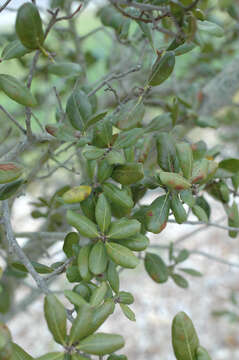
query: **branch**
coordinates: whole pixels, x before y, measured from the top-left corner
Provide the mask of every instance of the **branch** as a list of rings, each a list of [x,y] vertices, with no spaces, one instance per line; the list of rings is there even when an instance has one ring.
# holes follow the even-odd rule
[[[51,240],[53,239],[64,240],[64,239],[67,234],[68,233],[58,232],[19,232],[15,233],[15,235],[16,238],[21,238],[38,239],[47,239]]]
[[[0,8],[0,12],[2,12],[12,0],[8,0],[4,3],[6,4],[3,4]]]
[[[239,88],[239,59],[237,55],[233,61],[226,65],[224,69],[210,81],[206,85],[202,90],[203,96],[203,100],[201,104],[199,109],[200,115],[206,116],[218,112],[222,108],[232,103],[232,98]]]
[[[194,249],[196,250],[188,250],[190,254],[193,254],[200,255],[207,258],[219,263],[230,266],[234,267],[239,268],[239,263],[237,263],[231,262],[219,257],[217,257],[206,252],[198,250]],[[167,245],[161,245],[155,244],[157,245],[150,245],[149,248],[160,249],[169,249],[169,246]],[[174,247],[174,250],[178,252],[179,252],[183,249],[180,247],[180,248]]]
[[[210,222],[206,223],[201,221],[187,221],[183,223],[185,224],[192,225],[205,225],[214,227],[229,231],[235,231],[239,232],[239,228],[238,227],[234,227],[226,226]],[[177,221],[169,219],[171,220],[168,220],[169,223],[177,223],[175,222]]]
[[[109,84],[108,83],[108,82],[114,80],[122,78],[126,76],[131,73],[138,71],[141,69],[141,65],[138,65],[122,73],[116,74],[115,73],[110,76],[104,80],[94,89],[89,93],[88,94],[89,97],[93,95],[104,86]]]
[[[134,20],[139,21],[146,23],[153,23],[158,21],[170,15],[169,11],[167,11],[161,15],[160,15],[155,18],[146,19],[144,18],[135,16],[130,14],[125,11],[119,6],[119,2],[115,0],[110,0],[111,4],[124,16]],[[149,5],[150,7],[152,6],[150,5]],[[143,7],[145,6],[144,4]],[[141,9],[142,11],[142,6]],[[162,10],[161,8],[160,10]],[[145,11],[144,9],[143,11]],[[140,5],[141,7],[141,4]]]
[[[48,282],[48,281],[52,279],[63,272],[66,268],[68,264],[69,265],[75,258],[76,257],[73,257],[69,258],[60,266],[51,273],[48,276],[44,277],[44,280]]]
[[[10,218],[10,214],[9,209],[8,200],[4,200],[2,205],[3,211],[3,221],[5,228],[7,241],[8,241],[9,250],[9,254],[16,254],[19,259],[34,279],[39,289],[46,295],[50,293],[50,291],[46,285],[45,281],[42,278],[36,271],[32,265],[30,261],[23,251],[22,249],[17,242],[12,229]]]
[[[0,106],[0,111],[1,109],[3,113],[13,122],[24,135],[26,135],[26,131],[14,118],[1,104]]]
[[[165,9],[165,7],[153,5],[148,4],[138,3],[134,1],[120,0],[111,0],[112,3],[116,5],[128,5],[129,7],[133,7],[139,9],[143,11],[152,11],[156,10],[157,11],[161,11]]]

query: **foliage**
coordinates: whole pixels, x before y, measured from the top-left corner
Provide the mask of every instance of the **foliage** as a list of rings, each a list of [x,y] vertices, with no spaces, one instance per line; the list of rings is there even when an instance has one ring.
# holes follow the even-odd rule
[[[147,273],[156,284],[165,283],[171,278],[178,287],[189,288],[189,282],[184,276],[203,276],[197,270],[180,266],[191,254],[171,242],[167,247],[169,262],[153,251],[149,241],[150,233],[160,234],[170,222],[221,226],[211,222],[210,196],[223,206],[229,226],[222,226],[232,238],[237,237],[239,229],[239,212],[236,200],[239,183],[239,159],[225,157],[222,146],[208,147],[204,140],[193,143],[190,136],[192,129],[228,127],[227,120],[237,114],[235,104],[228,103],[224,119],[217,98],[218,94],[217,78],[226,77],[229,96],[233,97],[226,63],[231,55],[236,54],[237,28],[239,8],[233,1],[153,0],[120,1],[111,0],[97,11],[97,22],[101,25],[82,35],[81,25],[89,1],[83,1],[75,7],[74,1],[51,0],[49,10],[37,6],[37,1],[27,2],[17,9],[15,30],[1,35],[2,54],[1,59],[3,72],[0,76],[2,127],[0,150],[0,194],[2,217],[0,242],[7,264],[1,275],[0,310],[1,314],[11,314],[14,291],[19,281],[30,274],[45,297],[44,314],[50,333],[63,350],[41,356],[41,360],[90,360],[96,355],[101,359],[128,359],[125,355],[114,354],[125,345],[123,335],[98,332],[100,327],[114,311],[117,304],[129,320],[135,321],[136,317],[130,306],[134,301],[133,295],[120,287],[120,274],[122,269],[135,269],[142,259]],[[43,220],[42,229],[34,234],[24,234],[29,239],[26,245],[20,246],[12,228],[10,214],[13,203],[33,183],[51,185],[55,191],[53,196],[41,196],[33,205],[32,218]],[[210,360],[210,354],[201,346],[191,319],[183,311],[174,316],[172,324],[172,346],[177,360]],[[2,360],[33,359],[20,346],[14,343],[6,326],[0,323],[0,356]],[[62,261],[47,266],[40,263],[44,248],[49,248],[59,239],[63,240]],[[74,309],[69,310],[50,288],[50,283],[63,273],[72,289],[65,289],[64,296]],[[145,205],[142,199],[153,190],[158,194],[151,204]],[[56,172],[63,168],[67,175],[55,186]],[[2,17],[6,10],[8,0],[0,9]],[[233,121],[229,121],[228,137],[232,133]],[[35,242],[42,237],[42,243],[39,248]],[[15,286],[8,282],[10,278],[15,280]],[[197,221],[189,220],[192,214]]]

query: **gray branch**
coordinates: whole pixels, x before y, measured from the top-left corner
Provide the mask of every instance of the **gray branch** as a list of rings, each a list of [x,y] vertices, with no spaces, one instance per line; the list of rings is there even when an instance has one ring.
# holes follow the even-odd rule
[[[231,62],[217,75],[210,81],[208,83],[202,90],[203,94],[203,101],[199,110],[201,115],[206,116],[211,115],[217,112],[222,108],[231,104],[234,94],[238,91],[239,87],[239,57],[235,57],[235,59]]]
[[[21,247],[19,245],[14,235],[14,233],[11,224],[10,218],[10,214],[8,200],[4,200],[2,205],[3,211],[3,222],[5,227],[7,242],[8,240],[9,249],[9,253],[13,255],[14,254],[16,254],[19,259],[29,272],[34,279],[39,289],[41,289],[43,293],[47,295],[51,292],[50,291],[46,285],[45,281],[42,278],[36,271],[32,265],[30,261],[23,251]]]

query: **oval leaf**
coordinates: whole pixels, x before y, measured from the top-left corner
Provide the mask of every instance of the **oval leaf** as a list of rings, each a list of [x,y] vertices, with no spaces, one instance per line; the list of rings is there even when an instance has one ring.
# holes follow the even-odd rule
[[[122,336],[114,334],[96,333],[98,334],[91,335],[85,339],[81,341],[79,345],[77,347],[78,349],[87,353],[95,355],[100,355],[102,356],[116,351],[124,346],[124,340]]]
[[[65,344],[66,334],[66,311],[64,307],[61,303],[56,297],[56,296],[52,294],[45,296],[44,306],[44,310],[45,316],[48,326],[48,327],[54,338],[56,342],[60,343],[61,344]]]

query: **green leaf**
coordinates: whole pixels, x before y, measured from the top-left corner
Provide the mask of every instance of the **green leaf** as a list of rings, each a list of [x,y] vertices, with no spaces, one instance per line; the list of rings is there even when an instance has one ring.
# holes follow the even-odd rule
[[[161,58],[161,55],[159,56],[158,57],[153,65],[149,79],[148,84],[151,86],[157,86],[166,81],[173,71],[175,64],[175,55],[173,51],[167,51]]]
[[[41,264],[37,262],[31,261],[33,262],[31,262],[34,268],[38,273],[43,274],[48,274],[54,271],[53,269],[43,264]],[[20,262],[14,262],[10,265],[14,268],[23,272],[28,272],[27,268]]]
[[[231,158],[223,160],[219,163],[219,168],[233,173],[237,173],[239,170],[239,159]]]
[[[84,91],[80,90],[74,90],[70,96],[67,101],[66,110],[67,115],[71,124],[74,128],[78,130],[83,131],[87,122],[87,120],[91,117],[92,113],[92,108],[91,104],[87,95]]]
[[[109,204],[106,198],[103,193],[101,194],[100,194],[96,205],[95,214],[96,220],[98,225],[103,233],[107,231],[110,225],[111,221],[111,209]]]
[[[135,315],[134,313],[127,305],[120,303],[120,306],[124,314],[128,319],[132,321],[136,321]]]
[[[200,221],[207,223],[208,222],[208,218],[207,214],[204,209],[200,206],[199,205],[195,205],[192,207],[192,211],[193,213],[199,220]]]
[[[144,176],[143,167],[142,163],[127,163],[125,164],[116,166],[113,171],[112,176],[113,179],[123,185],[130,185],[135,183],[142,179]]]
[[[134,298],[132,294],[130,292],[120,291],[117,297],[119,303],[121,303],[129,305],[133,303],[134,302]]]
[[[144,116],[145,110],[145,108],[142,102],[138,102],[138,99],[133,99],[122,105],[118,113],[114,116],[113,120],[117,127],[124,130],[137,129],[138,129],[142,122]],[[136,134],[136,136],[138,130],[135,131],[137,132],[131,132]]]
[[[74,255],[74,251],[73,249],[74,245],[78,245],[79,243],[80,238],[78,233],[74,232],[69,232],[66,236],[64,240],[63,250],[67,257],[69,258],[73,256]]]
[[[199,345],[199,341],[195,329],[191,320],[187,315],[187,314],[183,312],[179,312],[173,319],[172,328],[172,343],[174,351],[175,357],[179,360],[196,360],[196,350]]]
[[[103,189],[104,193],[110,202],[111,202],[117,206],[120,206],[124,208],[132,208],[134,205],[132,198],[127,192],[127,191],[119,189],[116,185],[108,183],[107,183],[103,185]]]
[[[87,283],[88,282],[81,281],[83,282],[81,282],[73,288],[73,291],[80,295],[87,301],[89,300],[91,294],[91,290]]]
[[[76,353],[75,353],[71,355],[71,360],[89,360],[89,357],[86,357]],[[65,358],[65,360],[69,360],[67,359]]]
[[[2,350],[4,350],[8,344],[11,344],[11,340],[12,340],[11,334],[8,328],[4,323],[0,322],[0,354]],[[1,288],[1,291],[3,291],[3,288]]]
[[[215,23],[207,21],[206,20],[202,21],[198,20],[197,23],[198,29],[204,32],[205,32],[210,35],[217,37],[223,37],[225,33],[224,34],[224,30],[222,27]]]
[[[124,355],[120,355],[112,354],[114,355],[110,355],[107,359],[108,360],[128,360],[128,358]]]
[[[91,272],[95,275],[97,275],[101,274],[105,272],[107,267],[108,259],[104,243],[100,240],[98,240],[96,244],[94,244],[90,252],[89,257],[89,268]]]
[[[106,160],[109,165],[114,165],[125,164],[126,160],[125,161],[125,157],[122,151],[123,150],[120,150],[112,149],[105,157]],[[112,170],[111,173],[112,175]]]
[[[51,352],[53,353],[49,353],[41,356],[36,359],[37,360],[64,360],[64,353],[58,352]]]
[[[119,291],[119,281],[120,283],[119,277],[118,270],[117,272],[116,265],[111,261],[110,261],[108,266],[107,273],[107,280],[108,280],[111,287],[115,293],[118,293]]]
[[[158,283],[163,283],[167,281],[168,279],[168,270],[166,265],[162,258],[159,255],[147,252],[144,261],[145,270],[146,270],[151,279]]]
[[[97,146],[99,142],[99,147],[110,147],[112,138],[113,136],[113,132],[111,120],[110,116],[106,116],[103,120],[99,121],[97,124],[94,128],[94,133],[93,144]]]
[[[133,219],[133,220],[123,218],[119,220],[117,220],[111,224],[109,231],[107,235],[110,239],[122,239],[127,238],[131,236],[133,236],[140,231],[141,225],[139,221]]]
[[[76,228],[83,236],[90,238],[97,238],[99,235],[98,230],[96,224],[84,215],[80,214],[77,213],[71,210],[68,210],[66,215],[68,223],[72,226]]]
[[[147,227],[147,230],[153,233],[159,233],[166,227],[169,214],[170,202],[168,195],[163,195],[154,200],[151,205],[147,207],[147,211],[145,215]]]
[[[144,129],[140,128],[136,128],[126,131],[122,131],[122,132],[118,134],[117,138],[114,144],[114,148],[121,149],[127,148],[136,144],[139,139],[141,138],[144,133]]]
[[[149,244],[149,239],[144,235],[140,233],[137,234],[127,239],[117,240],[117,244],[118,243],[128,248],[133,251],[142,251],[146,249]]]
[[[82,280],[82,278],[80,274],[77,266],[72,264],[71,264],[67,267],[66,274],[67,280],[70,282],[78,282]]]
[[[170,202],[170,206],[172,210],[174,217],[177,223],[180,224],[184,223],[187,219],[187,213],[182,204],[180,198],[179,200],[178,194],[172,194],[171,200]]]
[[[196,198],[193,196],[192,191],[192,190],[187,189],[189,190],[184,190],[180,191],[180,196],[181,200],[185,203],[190,207],[193,207],[194,206],[196,202]]]
[[[18,40],[14,40],[7,44],[3,49],[1,56],[1,60],[3,61],[21,57],[31,52],[31,50],[23,46],[21,42]]]
[[[83,306],[88,305],[88,304],[84,298],[82,296],[75,292],[70,290],[65,290],[64,293],[65,296],[73,305],[78,306]]]
[[[91,186],[85,185],[81,185],[79,186],[75,186],[66,191],[63,195],[62,198],[65,203],[70,204],[78,203],[84,200],[91,194],[92,188]]]
[[[176,265],[177,264],[181,262],[183,262],[189,258],[190,254],[190,252],[186,249],[182,249],[177,256],[175,260]]]
[[[41,48],[44,41],[44,34],[43,30],[42,21],[37,7],[32,3],[24,3],[18,10],[16,20],[15,29],[16,27],[16,32],[22,44],[26,47],[33,50]]]
[[[91,308],[87,306],[81,306],[79,310],[77,316],[74,320],[70,331],[69,340],[69,347],[73,344],[77,343],[82,339],[92,334],[92,324],[93,312]]]
[[[179,46],[174,50],[175,56],[179,56],[187,53],[193,50],[193,48],[194,50],[196,46],[197,45],[192,42],[185,42],[185,43]]]
[[[193,163],[193,156],[192,149],[189,143],[181,143],[176,145],[176,151],[179,161],[179,163],[183,173],[183,175],[186,179],[190,179],[192,175]]]
[[[97,175],[98,181],[99,183],[103,183],[106,180],[111,176],[113,170],[113,166],[109,164],[107,159],[102,159],[98,164],[98,170]],[[108,155],[111,153],[112,153],[111,151]]]
[[[30,107],[34,107],[38,104],[35,98],[31,93],[29,89],[21,82],[16,78],[10,75],[4,74],[0,74],[0,89],[10,98],[20,104],[26,106]]]
[[[149,41],[149,43],[155,53],[155,49],[153,40],[152,33],[150,25],[145,23],[141,21],[137,21],[138,24],[141,29],[141,30],[146,37]]]
[[[195,277],[200,277],[204,275],[200,272],[194,269],[188,268],[178,268],[178,270],[185,272],[185,273]]]
[[[106,242],[106,249],[109,256],[115,263],[123,267],[128,268],[135,268],[139,263],[139,259],[134,255],[132,251],[121,245],[114,243],[110,242]]]
[[[49,73],[59,76],[64,77],[70,77],[79,76],[82,72],[82,68],[80,64],[69,62],[61,62],[59,63],[52,63],[48,65],[48,69]]]
[[[102,111],[95,114],[86,122],[85,129],[86,130],[91,126],[95,124],[97,122],[101,120],[107,115],[107,111],[103,111],[102,113]]]
[[[165,113],[160,115],[159,115],[152,119],[145,129],[145,132],[149,133],[152,132],[159,132],[169,130],[172,128],[172,120],[170,114],[171,113]]]
[[[79,252],[77,262],[78,260],[78,269],[81,276],[85,281],[89,281],[92,277],[92,275],[89,268],[89,257],[91,250],[92,247],[91,244],[89,244],[82,247]]]
[[[17,192],[20,187],[24,182],[23,178],[3,185],[0,189],[0,200],[5,200],[9,198]]]
[[[157,134],[156,142],[157,150],[157,157],[158,165],[165,171],[176,171],[178,167],[178,163],[174,141],[171,135],[165,132],[161,132],[158,136]]]
[[[86,145],[83,150],[82,153],[87,160],[94,160],[99,158],[103,156],[105,152],[105,149],[101,149],[95,146],[87,145]]]
[[[19,178],[23,173],[23,167],[17,163],[15,162],[1,162],[0,165],[0,184],[3,184],[11,182]]]
[[[48,326],[49,329],[52,334],[55,341],[61,344],[65,344],[66,334],[66,322],[67,318],[66,315],[66,311],[64,307],[54,294],[50,294],[45,297],[44,306],[44,310],[45,316]]]
[[[124,340],[122,336],[114,334],[98,333],[89,336],[81,341],[77,348],[78,349],[87,353],[95,355],[99,355],[103,356],[104,355],[109,354],[118,350],[124,346]]]
[[[238,206],[236,202],[234,200],[233,203],[230,207],[225,206],[228,218],[228,224],[230,227],[234,227],[239,228],[239,215]],[[234,238],[238,236],[238,232],[236,231],[229,231],[229,236],[233,238]]]
[[[239,186],[239,171],[234,174],[236,175],[233,175],[231,179],[233,186],[236,192]]]
[[[105,321],[111,314],[113,314],[115,308],[115,304],[113,299],[108,298],[108,299],[105,300],[103,304],[93,309],[92,329],[92,332],[95,332]]]
[[[31,356],[24,350],[18,345],[16,343],[12,343],[12,348],[13,352],[11,358],[11,360],[33,360],[33,357]]]
[[[161,182],[169,188],[171,189],[178,190],[183,190],[191,188],[191,184],[189,181],[179,174],[168,172],[164,172],[162,170],[159,174]]]
[[[185,289],[188,288],[189,285],[187,280],[185,278],[178,274],[171,274],[171,277],[177,286],[178,285],[180,287]]]
[[[100,305],[102,301],[103,301],[108,289],[107,283],[105,281],[101,283],[99,287],[98,287],[93,291],[90,299],[90,303],[92,306],[96,306]]]
[[[196,360],[212,360],[206,349],[201,346],[199,346],[196,351],[196,358],[197,356]]]

